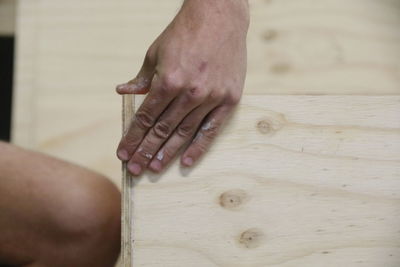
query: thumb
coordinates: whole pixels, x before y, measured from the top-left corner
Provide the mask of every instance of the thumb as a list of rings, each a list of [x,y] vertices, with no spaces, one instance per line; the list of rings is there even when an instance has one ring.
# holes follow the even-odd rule
[[[135,78],[126,83],[118,85],[116,88],[117,93],[122,94],[146,94],[150,89],[152,81],[155,71],[155,67],[151,62],[151,61],[147,55],[141,69]]]
[[[137,77],[130,81],[126,83],[118,85],[116,88],[117,93],[122,94],[146,94],[149,90],[151,85],[151,81],[152,77],[147,77],[138,75]]]

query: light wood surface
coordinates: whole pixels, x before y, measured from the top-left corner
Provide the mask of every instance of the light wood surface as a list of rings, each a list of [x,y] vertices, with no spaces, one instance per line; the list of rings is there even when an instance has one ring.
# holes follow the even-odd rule
[[[9,36],[14,35],[15,31],[16,11],[16,1],[14,0],[0,0],[0,36]]]
[[[266,96],[245,96],[239,109],[207,156],[193,169],[180,169],[176,163],[163,175],[146,174],[136,185],[134,191],[134,266],[198,266],[204,267],[225,266],[229,267],[268,266],[400,266],[400,153],[400,97],[338,96]]]
[[[119,135],[119,120],[120,98],[114,92],[115,85],[133,77],[140,67],[146,49],[173,17],[179,6],[180,0],[159,1],[155,0],[138,1],[122,0],[117,2],[101,0],[77,1],[45,0],[18,0],[17,51],[13,119],[13,141],[18,144],[36,149],[89,166],[118,180],[119,164],[117,160],[105,161],[105,155],[113,154]],[[373,0],[323,0],[315,3],[309,0],[262,1],[251,0],[252,21],[248,38],[249,54],[249,68],[245,94],[352,94],[380,95],[400,93],[400,31],[398,31],[400,8],[396,1],[388,0],[377,1]],[[106,124],[110,119],[114,122],[111,127]]]
[[[231,267],[298,266],[383,266],[400,266],[399,232],[400,152],[400,98],[400,4],[395,0],[284,0],[280,1],[250,0],[252,21],[248,38],[249,68],[244,97],[238,110],[207,156],[192,171],[180,169],[176,161],[163,176],[146,175],[136,184],[134,199],[134,266],[227,266]],[[146,49],[172,18],[179,7],[181,0],[110,1],[102,0],[18,0],[17,53],[13,119],[13,142],[86,166],[106,175],[120,186],[121,166],[114,154],[121,134],[121,99],[114,91],[114,86],[133,77],[140,67]],[[143,100],[137,97],[136,108]]]
[[[400,94],[399,80],[400,68],[400,49],[398,49],[400,40],[400,2],[396,0],[321,0],[317,1],[307,0],[256,0],[251,2],[252,6],[252,22],[249,37],[249,70],[247,86],[247,93],[297,94]]]

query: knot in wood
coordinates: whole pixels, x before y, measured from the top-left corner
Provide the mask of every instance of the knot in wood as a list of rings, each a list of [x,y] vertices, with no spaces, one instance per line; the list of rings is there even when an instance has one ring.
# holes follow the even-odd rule
[[[236,209],[242,205],[242,204],[248,200],[248,197],[245,191],[240,189],[233,189],[235,190],[230,190],[225,192],[221,194],[219,198],[219,202],[221,206],[227,209],[232,209],[230,210]]]
[[[282,128],[287,122],[287,121],[284,115],[279,113],[271,112],[267,112],[269,113],[266,117],[259,119],[256,125],[257,130],[262,134],[269,135],[271,135]]]
[[[257,128],[261,133],[266,134],[270,133],[272,131],[272,127],[270,123],[271,122],[265,121],[267,120],[262,120],[257,123]]]
[[[263,233],[260,229],[255,228],[251,228],[242,233],[239,238],[239,243],[243,246],[247,248],[255,248],[261,245],[265,237]]]

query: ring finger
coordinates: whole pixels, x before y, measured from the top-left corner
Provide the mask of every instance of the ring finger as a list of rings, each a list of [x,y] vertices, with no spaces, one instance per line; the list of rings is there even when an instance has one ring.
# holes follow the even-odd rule
[[[168,165],[177,154],[181,147],[191,140],[196,133],[202,122],[207,115],[212,110],[219,104],[214,102],[215,103],[210,102],[210,103],[202,105],[198,107],[189,114],[181,123],[176,129],[172,135],[168,140],[157,153],[156,157],[154,157],[149,166],[152,171],[159,172]]]
[[[163,113],[155,124],[149,131],[128,163],[128,168],[132,174],[139,175],[149,163],[162,144],[169,138],[171,134],[179,124],[185,117],[189,113],[203,102],[206,97],[207,92],[203,91],[190,90],[177,97]]]

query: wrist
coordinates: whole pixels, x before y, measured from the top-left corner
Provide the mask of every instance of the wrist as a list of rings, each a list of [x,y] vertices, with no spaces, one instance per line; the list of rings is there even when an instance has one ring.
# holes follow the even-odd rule
[[[184,0],[181,10],[187,11],[187,13],[193,18],[206,18],[210,20],[217,20],[224,21],[227,25],[229,24],[233,26],[237,29],[243,29],[246,33],[250,23],[249,4],[248,0]]]

